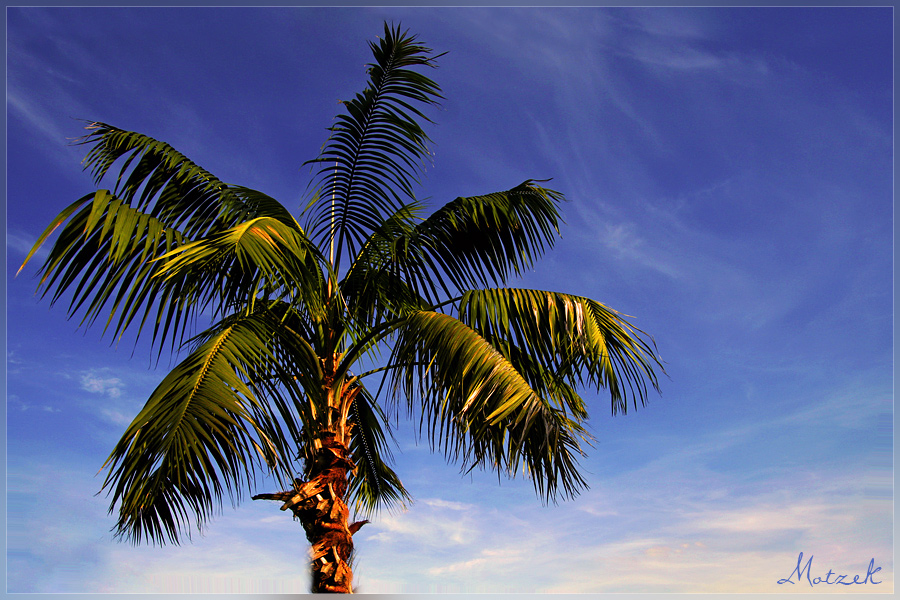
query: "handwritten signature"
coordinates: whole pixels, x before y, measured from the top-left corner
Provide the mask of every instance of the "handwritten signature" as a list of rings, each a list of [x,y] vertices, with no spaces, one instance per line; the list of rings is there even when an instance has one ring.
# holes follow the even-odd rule
[[[777,584],[783,584],[787,583],[794,584],[799,582],[803,579],[804,573],[811,587],[823,583],[831,585],[838,584],[845,585],[866,584],[868,583],[879,584],[883,581],[876,581],[873,576],[881,570],[881,567],[874,568],[874,558],[870,561],[865,578],[861,582],[859,579],[860,575],[853,575],[853,581],[844,581],[850,576],[845,574],[839,575],[829,569],[824,578],[820,577],[812,578],[811,573],[813,555],[810,555],[808,560],[805,565],[801,567],[803,560],[803,552],[800,552],[796,568],[794,570],[788,578],[778,580]],[[792,580],[795,574],[797,577],[797,582]]]

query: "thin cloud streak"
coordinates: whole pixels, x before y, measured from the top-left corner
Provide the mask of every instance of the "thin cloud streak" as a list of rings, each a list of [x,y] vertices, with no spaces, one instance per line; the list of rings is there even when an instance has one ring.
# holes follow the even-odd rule
[[[729,497],[694,504],[689,511],[681,511],[679,502],[658,485],[646,500],[663,512],[664,525],[641,524],[640,514],[633,516],[625,533],[603,533],[605,520],[573,519],[575,513],[562,506],[540,530],[512,529],[503,515],[485,515],[482,508],[474,516],[478,522],[492,523],[468,544],[455,550],[436,544],[419,550],[421,587],[402,591],[450,590],[471,591],[475,581],[484,592],[505,592],[511,580],[518,591],[545,593],[659,592],[678,593],[729,592],[783,592],[777,581],[790,573],[798,551],[815,548],[823,562],[829,561],[838,569],[856,570],[874,554],[885,572],[883,592],[893,587],[890,538],[872,539],[873,532],[890,525],[890,499],[863,506],[853,499],[835,499],[830,490],[798,490],[785,499],[781,481],[776,492],[766,492],[768,481],[758,481],[758,493],[734,508]],[[388,566],[372,560],[381,553],[370,547],[365,569],[359,571],[370,593],[398,592],[396,586],[367,578],[368,573],[384,573]],[[632,504],[642,483],[634,481],[625,486],[621,481],[607,487],[615,490],[615,500]],[[584,530],[596,532],[591,543],[585,542]],[[641,502],[628,511],[637,514],[647,507]],[[844,483],[852,488],[860,482],[850,479]]]
[[[37,238],[23,232],[14,230],[13,231],[7,230],[6,235],[6,245],[7,251],[11,251],[17,255],[23,260],[32,249],[37,240]],[[40,264],[45,260],[49,253],[49,248],[46,246],[41,246],[30,259],[33,263]]]

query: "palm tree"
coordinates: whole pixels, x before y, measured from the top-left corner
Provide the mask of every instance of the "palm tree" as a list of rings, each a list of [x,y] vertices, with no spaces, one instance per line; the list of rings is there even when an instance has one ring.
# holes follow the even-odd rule
[[[350,523],[348,502],[359,516],[404,503],[410,496],[391,467],[391,423],[404,411],[439,450],[466,469],[487,468],[511,475],[524,471],[544,501],[573,496],[586,485],[576,463],[590,437],[583,426],[589,414],[578,388],[608,389],[614,413],[647,398],[648,384],[659,390],[654,366],[663,369],[649,339],[614,311],[591,299],[562,293],[511,288],[506,283],[555,243],[562,195],[530,180],[504,192],[455,199],[428,215],[412,192],[429,154],[423,111],[441,99],[439,86],[420,72],[438,57],[408,33],[385,24],[384,37],[371,45],[368,88],[344,104],[319,157],[311,161],[310,202],[298,220],[277,201],[261,192],[223,182],[163,142],[102,123],[88,124],[86,165],[98,185],[115,175],[112,188],[89,193],[64,209],[40,237],[25,263],[59,226],[63,226],[41,270],[40,290],[54,302],[66,298],[70,318],[79,314],[85,327],[105,316],[103,330],[119,339],[127,330],[150,336],[156,353],[167,349],[185,357],[163,379],[109,456],[103,489],[111,496],[110,512],[117,511],[116,535],[134,542],[177,543],[195,527],[202,528],[227,493],[233,504],[266,473],[288,491],[252,496],[279,501],[301,521],[312,547],[311,563],[313,591],[352,592],[352,536],[367,520]]]

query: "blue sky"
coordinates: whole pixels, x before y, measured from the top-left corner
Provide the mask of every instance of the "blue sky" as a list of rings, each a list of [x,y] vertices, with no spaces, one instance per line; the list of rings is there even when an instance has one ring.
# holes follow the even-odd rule
[[[416,499],[406,512],[381,515],[357,534],[356,585],[363,592],[791,592],[775,582],[790,575],[800,554],[815,556],[813,571],[863,574],[874,558],[882,585],[855,586],[856,593],[893,590],[892,8],[595,8],[95,9],[23,8],[7,12],[7,592],[301,592],[307,590],[303,529],[271,504],[246,501],[213,521],[204,535],[180,547],[135,547],[113,541],[98,471],[120,435],[165,373],[167,360],[153,369],[147,348],[123,342],[118,348],[35,298],[34,265],[13,278],[27,251],[54,214],[93,188],[79,165],[84,150],[66,143],[81,134],[79,119],[100,120],[164,140],[227,182],[254,187],[298,209],[310,174],[299,165],[317,154],[339,103],[363,89],[368,46],[386,21],[400,22],[444,55],[434,76],[447,97],[429,129],[436,157],[419,193],[437,206],[456,197],[507,189],[528,178],[545,179],[567,196],[561,241],[520,284],[589,296],[634,317],[634,324],[653,335],[667,367],[661,394],[633,413],[611,417],[608,397],[588,392],[595,445],[581,464],[591,489],[572,501],[542,507],[529,482],[482,473],[464,476],[414,439],[412,424],[400,424],[395,468]]]

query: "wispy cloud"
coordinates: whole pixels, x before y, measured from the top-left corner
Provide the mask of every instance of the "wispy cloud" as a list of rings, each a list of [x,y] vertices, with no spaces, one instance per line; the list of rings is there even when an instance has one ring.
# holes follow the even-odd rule
[[[391,565],[378,557],[386,548],[369,544],[360,574],[369,592],[446,590],[451,591],[578,593],[635,592],[699,593],[708,592],[783,592],[777,581],[789,575],[800,551],[816,554],[825,569],[833,567],[836,571],[865,574],[866,565],[872,557],[883,569],[884,586],[859,591],[891,591],[893,584],[890,535],[872,538],[877,529],[890,530],[890,499],[862,504],[852,499],[833,497],[826,489],[793,490],[786,497],[780,481],[760,481],[756,493],[744,497],[733,507],[734,497],[709,498],[685,510],[680,498],[672,496],[658,478],[653,489],[634,480],[603,486],[620,506],[629,505],[625,528],[611,527],[625,515],[585,518],[586,512],[564,504],[548,514],[518,503],[507,508],[530,520],[541,519],[541,527],[515,526],[506,511],[488,514],[482,506],[471,515],[480,526],[479,534],[466,544],[455,547],[428,545],[418,551],[415,574],[402,573],[403,578],[420,580],[420,587],[400,589],[390,582]],[[663,520],[643,519],[646,510]],[[851,476],[843,484],[852,487],[858,483]],[[591,497],[577,503],[591,503]]]
[[[474,570],[487,569],[494,573],[508,565],[522,562],[523,558],[527,555],[530,548],[520,546],[497,549],[485,549],[481,550],[478,557],[471,559],[431,568],[427,571],[431,575],[441,575],[451,573],[460,573],[464,575]]]
[[[47,404],[31,404],[22,401],[18,395],[12,394],[7,396],[7,405],[10,409],[14,407],[20,411],[23,412],[30,410],[35,410],[43,412],[56,413],[61,412],[61,409]]]
[[[418,501],[430,507],[439,508],[437,509],[444,508],[456,511],[464,511],[473,509],[474,505],[467,503],[455,502],[439,499],[429,498]]]
[[[826,568],[865,574],[865,566],[873,556],[884,569],[886,586],[858,591],[889,592],[893,586],[890,535],[872,536],[879,527],[886,532],[890,529],[890,500],[865,503],[833,496],[826,490],[793,490],[787,498],[780,482],[761,481],[755,494],[743,497],[738,506],[729,506],[734,499],[709,500],[687,512],[681,512],[678,498],[658,499],[661,506],[668,505],[666,524],[652,531],[635,531],[620,539],[589,546],[580,546],[567,571],[574,576],[543,590],[550,592],[613,592],[617,591],[714,592],[772,592],[785,591],[776,581],[789,575],[800,551],[818,555]],[[850,477],[843,482],[851,488],[859,483]],[[605,573],[602,577],[580,575],[599,571]]]
[[[10,476],[8,501],[16,510],[16,518],[8,523],[9,578],[7,591],[15,593],[241,593],[305,593],[310,587],[304,559],[307,549],[301,526],[285,514],[279,523],[270,525],[261,521],[276,507],[249,503],[236,510],[228,510],[213,522],[206,533],[181,546],[134,546],[116,541],[110,532],[116,518],[107,514],[108,498],[96,494],[100,484],[93,471],[85,468],[74,469],[62,462],[32,462],[21,466]],[[48,489],[64,491],[67,500],[66,511],[47,511],[43,503],[33,500],[45,496]]]
[[[26,233],[16,230],[10,230],[8,229],[6,233],[6,249],[24,258],[31,250],[37,240],[38,239]],[[46,258],[49,250],[46,246],[42,246],[32,257],[31,261],[39,262]]]
[[[437,499],[424,499],[417,502],[422,508],[393,515],[381,515],[376,523],[367,527],[369,534],[366,539],[383,543],[399,543],[429,546],[468,545],[477,537],[477,528],[470,516],[475,506]]]
[[[680,268],[673,263],[671,255],[658,246],[654,248],[646,239],[638,233],[637,225],[632,222],[621,222],[616,224],[606,223],[600,224],[600,234],[597,238],[611,253],[613,257],[648,268],[673,279],[680,279],[683,274]]]
[[[8,106],[13,109],[13,112],[21,117],[46,138],[46,140],[59,145],[66,139],[66,136],[58,126],[58,119],[49,117],[41,106],[27,99],[21,94],[11,90],[7,95]]]
[[[104,370],[93,370],[81,375],[80,381],[82,389],[89,392],[102,394],[114,399],[119,398],[122,394],[124,386],[122,380],[117,377],[105,377],[101,374]]]
[[[701,40],[708,39],[711,34],[708,14],[697,11],[688,11],[676,9],[658,8],[660,9],[639,9],[614,12],[617,22],[626,30],[638,31],[642,34],[655,37],[660,36],[666,38]]]
[[[865,572],[865,566],[872,557],[884,570],[884,587],[860,591],[890,591],[893,585],[890,531],[891,503],[888,497],[860,503],[856,497],[835,495],[831,485],[820,487],[804,478],[804,486],[785,487],[786,481],[776,478],[758,481],[754,492],[727,493],[730,483],[727,477],[720,482],[726,493],[690,499],[674,494],[663,473],[654,474],[655,486],[647,488],[647,474],[603,483],[604,491],[575,504],[589,504],[599,496],[620,507],[629,507],[623,515],[602,511],[603,516],[575,518],[579,511],[561,505],[554,514],[543,516],[541,530],[511,529],[507,518],[502,515],[476,514],[478,521],[487,524],[477,539],[453,554],[460,558],[427,567],[429,585],[465,588],[466,581],[488,581],[499,572],[505,582],[515,581],[518,590],[559,593],[648,592],[692,593],[713,592],[783,592],[776,581],[789,575],[800,551],[817,554],[822,564],[846,572]],[[845,490],[858,489],[862,482],[859,476],[842,476],[838,486]],[[536,510],[515,506],[520,515],[538,519]],[[704,481],[688,478],[683,485],[704,486]],[[489,591],[507,591],[498,585]]]

